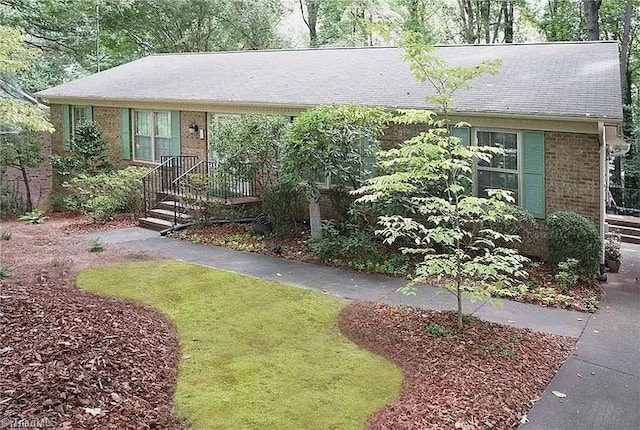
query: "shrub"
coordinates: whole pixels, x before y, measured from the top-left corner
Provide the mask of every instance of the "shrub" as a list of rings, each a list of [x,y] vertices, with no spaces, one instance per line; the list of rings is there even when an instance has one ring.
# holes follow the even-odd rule
[[[596,228],[587,218],[574,212],[564,211],[559,211],[550,216],[547,222],[549,259],[552,265],[558,267],[559,263],[572,258],[578,260],[577,269],[580,276],[590,280],[599,270],[602,253],[602,241]]]
[[[148,168],[134,167],[129,167],[125,169],[99,174],[94,176],[81,174],[63,185],[72,192],[66,199],[66,203],[69,208],[88,215],[97,220],[102,221],[108,219],[118,212],[126,212],[137,213],[142,210],[143,198],[142,176],[148,172]]]
[[[577,284],[578,280],[578,272],[577,272],[579,261],[573,258],[570,258],[558,264],[558,273],[554,276],[559,285],[562,291],[566,294],[572,288]]]
[[[262,211],[268,215],[271,221],[276,234],[282,234],[296,227],[298,221],[304,218],[301,212],[304,197],[302,191],[294,184],[286,182],[280,182],[268,187],[263,191],[262,198]]]
[[[91,217],[95,221],[103,223],[113,218],[114,215],[118,212],[119,206],[119,201],[114,197],[107,195],[101,195],[92,198],[83,205],[83,212]]]
[[[10,231],[4,230],[0,230],[0,240],[6,240],[6,241],[10,240],[12,235]]]
[[[39,210],[33,210],[35,211],[28,212],[18,218],[23,221],[24,221],[28,224],[43,224],[46,218],[43,212]]]
[[[100,252],[104,251],[105,247],[105,243],[101,242],[99,238],[97,238],[93,240],[89,249],[89,252]]]
[[[68,208],[67,207],[65,199],[65,196],[60,194],[51,194],[49,198],[49,210],[53,212],[61,212]]]
[[[328,260],[336,257],[339,255],[340,247],[339,245],[340,241],[340,233],[333,223],[325,221],[323,221],[319,234],[313,236],[309,242],[309,246],[311,250],[316,256],[322,260]]]
[[[520,242],[507,242],[496,239],[496,245],[520,250],[521,252],[525,253],[533,251],[542,234],[542,230],[533,215],[525,209],[513,204],[505,205],[505,213],[511,217],[503,218],[490,224],[488,227],[504,235],[515,235],[520,237]]]
[[[2,265],[1,267],[0,265],[0,279],[2,279],[9,278],[11,275],[11,269],[7,266]]]

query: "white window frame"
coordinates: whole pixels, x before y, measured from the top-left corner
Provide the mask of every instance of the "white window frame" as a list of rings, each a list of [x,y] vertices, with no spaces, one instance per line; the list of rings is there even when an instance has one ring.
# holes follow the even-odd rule
[[[72,139],[75,136],[76,128],[78,124],[76,124],[76,109],[81,109],[85,111],[85,119],[87,116],[87,111],[91,111],[92,110],[92,106],[88,105],[71,105],[70,108],[70,115],[71,127],[70,127]]]
[[[169,139],[173,139],[171,123],[172,119],[171,115],[171,111],[161,110],[153,110],[133,109],[131,115],[131,128],[130,133],[133,147],[132,154],[132,160],[138,162],[143,163],[160,164],[162,160],[155,160],[155,141],[156,137],[155,135],[156,113],[168,113],[170,122],[169,133],[170,134]],[[151,148],[151,160],[140,159],[136,158],[136,128],[137,112],[146,113],[151,113],[151,134],[150,138]]]
[[[522,162],[523,142],[523,134],[521,130],[504,129],[496,128],[472,128],[473,138],[473,144],[478,147],[478,132],[510,133],[516,135],[517,142],[517,170],[486,167],[480,167],[480,170],[485,171],[493,172],[516,173],[518,180],[518,194],[516,204],[520,207],[522,203],[523,181],[523,166]],[[478,166],[478,162],[476,159],[473,164],[473,196],[479,196]]]

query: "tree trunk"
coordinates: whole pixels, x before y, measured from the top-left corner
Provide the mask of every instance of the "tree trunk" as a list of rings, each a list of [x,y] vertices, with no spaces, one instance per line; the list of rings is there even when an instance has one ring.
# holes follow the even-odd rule
[[[299,0],[299,4],[302,16],[305,23],[309,31],[309,47],[317,47],[317,21],[319,10],[319,0]],[[305,18],[305,4],[307,13]]]
[[[504,20],[504,31],[505,43],[513,43],[514,23],[514,7],[512,2],[509,0],[505,6],[504,13],[505,11]]]
[[[321,230],[321,224],[320,201],[320,193],[318,189],[314,188],[309,198],[309,213],[310,227],[311,237],[316,237],[320,234]]]
[[[28,175],[26,168],[22,163],[23,162],[19,162],[19,168],[22,174],[23,181],[24,183],[26,196],[27,206],[27,211],[32,211],[33,209],[33,203],[31,193],[29,180]]]
[[[601,4],[601,0],[583,0],[583,5],[585,17],[585,22],[587,30],[587,40],[593,40],[591,41],[599,40],[600,36],[599,31],[599,9]]]
[[[462,21],[462,35],[464,39],[466,44],[474,44],[476,40],[475,31],[475,26],[474,11],[473,6],[470,0],[458,0],[459,12],[460,17]]]
[[[633,12],[633,0],[626,0],[625,9],[623,20],[623,31],[621,43],[620,58],[620,71],[621,87],[624,101],[627,92],[628,81],[627,78],[627,71],[629,63],[629,59],[631,40],[631,20]]]

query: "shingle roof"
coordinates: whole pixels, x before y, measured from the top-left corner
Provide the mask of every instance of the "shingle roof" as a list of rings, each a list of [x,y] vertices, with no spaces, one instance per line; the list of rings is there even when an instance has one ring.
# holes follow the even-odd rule
[[[407,63],[402,60],[403,50],[391,47],[374,48],[349,48],[154,55],[40,92],[36,96],[54,99],[60,98],[218,103],[261,104],[304,106],[335,103],[340,104],[350,103],[400,108],[429,108],[424,97],[433,90],[429,85],[416,82],[411,75]],[[501,71],[495,76],[486,75],[476,79],[471,89],[456,92],[454,110],[469,113],[488,113],[569,117],[622,118],[622,110],[617,43],[604,42],[584,43],[566,43],[487,45],[465,45],[437,47],[437,55],[452,65],[472,65],[484,60],[502,59]]]

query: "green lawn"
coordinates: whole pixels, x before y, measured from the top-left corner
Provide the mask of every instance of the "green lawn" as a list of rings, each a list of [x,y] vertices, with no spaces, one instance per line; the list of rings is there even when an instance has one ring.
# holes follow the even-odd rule
[[[272,282],[180,262],[151,262],[130,264],[86,271],[78,276],[78,285],[83,289],[101,294],[131,299],[152,305],[170,317],[176,325],[179,333],[182,356],[175,399],[179,412],[196,429],[361,429],[367,417],[398,395],[401,384],[401,371],[391,363],[356,346],[340,334],[336,318],[346,302],[338,298]]]

